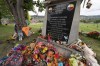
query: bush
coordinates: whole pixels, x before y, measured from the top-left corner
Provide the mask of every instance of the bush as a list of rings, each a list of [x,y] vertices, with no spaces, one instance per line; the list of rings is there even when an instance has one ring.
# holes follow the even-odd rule
[[[97,38],[100,36],[100,33],[96,31],[94,31],[87,33],[87,35],[88,37]]]

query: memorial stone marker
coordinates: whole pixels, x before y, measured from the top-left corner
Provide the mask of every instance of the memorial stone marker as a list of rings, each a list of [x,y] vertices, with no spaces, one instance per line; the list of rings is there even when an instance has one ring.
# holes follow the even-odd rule
[[[47,35],[50,34],[53,40],[58,41],[58,40],[63,41],[65,41],[67,45],[68,44],[69,44],[78,39],[78,31],[79,21],[80,7],[79,9],[81,1],[79,0],[72,0],[70,1],[64,1],[56,3],[55,3],[48,5],[46,9],[47,10],[46,14],[47,12],[46,17],[46,22],[44,24],[43,35]]]

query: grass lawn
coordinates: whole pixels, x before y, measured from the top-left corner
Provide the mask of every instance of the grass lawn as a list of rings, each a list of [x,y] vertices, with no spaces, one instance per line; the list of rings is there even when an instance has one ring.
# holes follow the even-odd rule
[[[35,38],[33,37],[37,37],[35,36],[39,34],[37,34],[33,35],[24,39],[24,40],[20,42],[10,43],[10,44],[5,41],[11,37],[12,34],[13,36],[14,30],[14,25],[10,24],[7,26],[0,26],[0,41],[3,41],[5,43],[1,44],[0,45],[0,57],[4,57],[2,56],[6,55],[7,52],[17,43],[22,43],[26,44],[33,40]],[[99,54],[100,50],[99,47],[100,49],[100,41],[95,39],[90,38],[88,37],[80,36],[80,37],[82,40],[83,41],[92,47],[93,49],[97,54],[97,58],[99,61],[100,64],[100,52]],[[80,24],[80,31],[88,32],[91,31],[99,31],[100,33],[100,25],[99,23],[98,27],[97,29],[97,24],[89,24],[85,23],[87,24],[81,23]],[[37,24],[32,24],[28,26],[32,27],[32,31],[35,32],[36,32],[42,27],[42,23],[35,23]]]
[[[0,26],[0,40],[6,41],[4,40],[6,40],[12,36],[14,32],[14,25],[12,24],[10,24],[6,26],[4,25]],[[35,23],[37,24],[33,24],[29,25],[32,29],[33,32],[35,32],[41,28],[42,27],[42,23]]]
[[[80,23],[80,31],[87,32],[93,31],[97,31],[100,32],[100,23],[99,23],[97,28],[97,24],[91,23]]]
[[[37,33],[34,34],[36,35],[33,35],[24,39],[23,41],[19,41],[21,42],[16,41],[13,43],[6,43],[8,42],[6,40],[10,39],[14,32],[14,25],[12,24],[10,24],[7,26],[4,25],[0,26],[0,41],[4,42],[2,43],[4,44],[0,44],[0,57],[1,57],[5,56],[8,51],[16,44],[18,43],[21,44],[27,44],[33,40],[36,36],[37,35],[39,34]],[[42,23],[35,23],[37,24],[33,24],[29,25],[32,29],[33,32],[37,32],[42,26]]]
[[[7,26],[3,25],[0,25],[0,40],[6,41],[4,40],[9,39],[7,38],[11,36],[12,34],[13,36],[14,30],[14,25],[11,24]]]

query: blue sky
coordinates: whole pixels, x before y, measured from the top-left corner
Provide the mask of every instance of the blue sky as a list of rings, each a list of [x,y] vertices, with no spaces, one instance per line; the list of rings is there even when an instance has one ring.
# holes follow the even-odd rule
[[[91,0],[92,5],[90,9],[87,9],[85,4],[85,7],[83,8],[83,3],[81,4],[80,15],[100,15],[100,0]],[[38,15],[45,15],[45,11],[42,12],[38,12],[38,8],[36,8],[36,11]],[[29,12],[30,15],[35,15],[35,13],[32,12],[31,11]],[[87,1],[87,0],[86,0]],[[86,4],[86,3],[85,3]]]

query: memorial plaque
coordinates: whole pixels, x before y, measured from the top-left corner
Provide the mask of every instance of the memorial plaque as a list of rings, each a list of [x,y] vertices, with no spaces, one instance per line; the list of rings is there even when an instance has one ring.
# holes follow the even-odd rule
[[[72,1],[74,2],[63,2],[55,4],[50,5],[49,7],[48,5],[47,12],[47,23],[46,28],[47,26],[46,31],[46,35],[49,34],[50,34],[53,40],[58,41],[59,40],[68,42],[68,40],[70,32],[73,19],[75,9],[76,5],[76,1]]]

